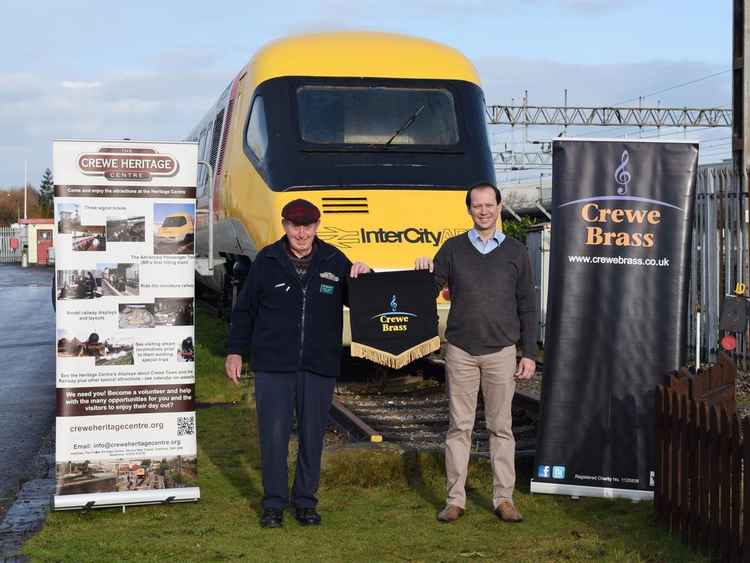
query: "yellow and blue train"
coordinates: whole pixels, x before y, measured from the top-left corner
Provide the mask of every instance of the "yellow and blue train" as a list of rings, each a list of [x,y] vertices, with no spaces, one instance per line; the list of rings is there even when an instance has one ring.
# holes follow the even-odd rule
[[[214,171],[214,251],[226,260],[226,269],[207,282],[223,290],[234,271],[246,269],[259,249],[281,237],[280,210],[289,200],[303,196],[323,211],[319,237],[338,246],[352,260],[364,261],[378,271],[411,268],[417,256],[433,255],[446,238],[465,231],[472,226],[463,201],[466,188],[480,182],[496,182],[485,120],[485,103],[477,72],[467,58],[452,48],[427,40],[387,33],[338,32],[301,35],[276,41],[262,48],[237,75],[188,138],[199,143],[199,157],[211,163]],[[208,208],[208,172],[202,168],[198,188],[198,209]],[[196,236],[196,254],[207,253],[205,217],[201,215]],[[439,304],[443,324],[448,304]]]

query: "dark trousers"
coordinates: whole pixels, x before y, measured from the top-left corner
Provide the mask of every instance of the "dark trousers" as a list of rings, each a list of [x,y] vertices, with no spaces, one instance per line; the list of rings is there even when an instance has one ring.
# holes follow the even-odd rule
[[[308,508],[317,506],[316,494],[319,485],[324,434],[327,426],[335,383],[335,377],[325,377],[308,372],[255,372],[255,393],[261,454],[264,495],[262,502],[262,507],[282,509],[289,505],[288,474],[288,446],[294,415],[296,415],[299,445],[294,483],[291,494],[291,501],[295,506]]]

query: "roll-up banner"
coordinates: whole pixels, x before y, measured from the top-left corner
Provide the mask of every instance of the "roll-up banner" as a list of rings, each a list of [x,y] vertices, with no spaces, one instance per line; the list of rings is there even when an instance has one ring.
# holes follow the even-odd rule
[[[698,151],[697,143],[569,139],[553,142],[553,205],[550,267],[541,416],[532,492],[572,495],[648,499],[653,497],[655,468],[655,388],[669,372],[685,364],[689,262]]]
[[[56,360],[57,411],[56,426],[56,510],[198,500],[200,495],[196,472],[197,452],[194,395],[194,247],[197,147],[195,143],[161,143],[118,141],[55,141],[53,145],[55,238]]]

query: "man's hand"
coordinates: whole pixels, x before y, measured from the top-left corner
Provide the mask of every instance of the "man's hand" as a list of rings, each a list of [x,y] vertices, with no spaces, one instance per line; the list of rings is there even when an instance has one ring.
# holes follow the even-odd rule
[[[231,380],[234,385],[239,385],[240,374],[242,367],[242,356],[238,354],[230,354],[226,356],[225,365],[225,370],[227,377]]]
[[[353,262],[350,272],[350,278],[357,278],[361,274],[367,274],[372,272],[371,268],[366,264],[362,262]]]
[[[536,366],[535,361],[529,358],[524,357],[519,361],[517,369],[514,375],[515,379],[522,379],[520,380],[530,379],[535,373]]]
[[[433,273],[434,265],[433,260],[428,257],[418,257],[415,261],[415,270],[428,270]]]

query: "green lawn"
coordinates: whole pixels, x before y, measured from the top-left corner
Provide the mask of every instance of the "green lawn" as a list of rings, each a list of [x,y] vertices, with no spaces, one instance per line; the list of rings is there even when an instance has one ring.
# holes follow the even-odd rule
[[[491,474],[487,462],[473,462],[469,482],[467,514],[453,525],[440,524],[434,519],[444,496],[442,459],[436,454],[403,454],[391,447],[346,447],[326,452],[319,507],[324,524],[317,528],[302,528],[287,514],[283,530],[266,530],[258,527],[261,484],[254,407],[248,389],[232,389],[224,382],[221,327],[203,313],[198,315],[199,336],[197,340],[198,396],[201,403],[217,403],[198,411],[200,502],[193,504],[128,508],[125,514],[116,509],[50,514],[44,529],[22,549],[34,561],[361,561],[464,561],[474,559],[493,561],[703,561],[655,526],[652,504],[588,499],[573,501],[567,498],[528,494],[530,463],[520,464],[516,504],[526,517],[523,523],[510,525],[500,522],[490,511]]]

